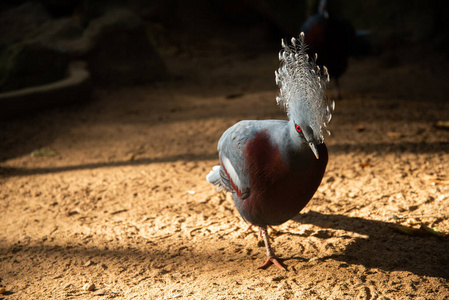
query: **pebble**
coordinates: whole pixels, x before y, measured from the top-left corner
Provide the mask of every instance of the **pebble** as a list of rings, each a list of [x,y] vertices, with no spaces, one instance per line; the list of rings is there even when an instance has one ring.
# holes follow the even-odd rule
[[[285,276],[276,276],[272,278],[273,283],[274,282],[278,282],[286,278]]]
[[[94,295],[98,296],[102,296],[106,294],[106,290],[105,289],[101,289],[99,290],[95,292],[94,291]]]
[[[93,265],[95,264],[90,260],[88,261],[83,265],[86,267]]]
[[[440,200],[441,201],[446,199],[449,198],[449,194],[442,194],[444,195],[439,195],[438,200]]]
[[[5,287],[0,287],[0,294],[2,294],[6,292],[6,291]]]
[[[93,283],[87,283],[83,286],[83,290],[86,291],[93,291],[95,288],[95,284]]]
[[[388,219],[391,220],[399,220],[400,218],[395,214],[390,214],[392,215],[388,216]]]
[[[73,284],[71,283],[67,283],[64,287],[64,289],[68,289],[73,288]]]

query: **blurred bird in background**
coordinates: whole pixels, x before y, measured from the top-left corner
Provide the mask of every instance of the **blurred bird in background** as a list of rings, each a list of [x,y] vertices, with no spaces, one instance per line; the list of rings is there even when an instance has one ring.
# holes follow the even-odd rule
[[[348,59],[353,51],[356,38],[356,33],[351,22],[335,14],[332,9],[331,0],[319,0],[318,7],[318,13],[310,17],[303,25],[301,30],[305,33],[305,42],[308,47],[306,52],[311,56],[316,53],[318,55],[317,64],[320,66],[327,66],[330,76],[335,82],[337,90],[337,98],[341,99],[342,97],[340,92],[339,81],[340,76],[345,72],[348,66]]]
[[[298,39],[293,38],[289,46],[282,41],[283,48],[279,54],[280,66],[275,73],[280,92],[276,102],[287,112],[288,120],[249,120],[241,121],[226,130],[218,142],[219,164],[205,177],[209,182],[231,193],[237,209],[245,221],[258,227],[266,247],[267,261],[259,268],[265,268],[272,264],[284,269],[271,248],[266,226],[282,224],[299,213],[311,199],[320,184],[327,165],[328,157],[327,149],[324,143],[324,133],[329,131],[325,128],[331,119],[335,103],[326,98],[325,89],[329,80],[327,69],[318,67],[313,59],[307,54],[304,33]]]

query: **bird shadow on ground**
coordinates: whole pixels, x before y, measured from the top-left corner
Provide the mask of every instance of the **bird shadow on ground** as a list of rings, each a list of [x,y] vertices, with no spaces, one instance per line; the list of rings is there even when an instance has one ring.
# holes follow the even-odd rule
[[[408,271],[418,275],[441,277],[447,279],[449,278],[449,253],[447,250],[449,243],[448,239],[429,236],[411,236],[394,232],[389,226],[394,223],[391,223],[341,215],[329,215],[311,211],[298,215],[291,220],[304,224],[312,224],[328,230],[342,230],[357,233],[368,237],[354,237],[355,241],[350,243],[345,249],[343,254],[338,254],[322,257],[320,260],[332,259],[345,262],[349,264],[358,264],[363,265],[368,268],[378,268],[388,271]],[[336,233],[330,232],[313,236],[324,239],[339,235]]]

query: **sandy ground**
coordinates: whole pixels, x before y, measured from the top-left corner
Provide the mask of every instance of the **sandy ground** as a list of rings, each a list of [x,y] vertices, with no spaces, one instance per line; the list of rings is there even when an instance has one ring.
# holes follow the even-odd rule
[[[173,80],[144,87],[96,90],[93,101],[83,106],[55,109],[26,118],[0,123],[0,286],[6,289],[0,299],[401,299],[449,299],[449,240],[435,236],[402,234],[390,227],[395,223],[417,228],[423,224],[449,233],[449,131],[435,128],[435,121],[449,119],[447,76],[443,70],[449,65],[440,56],[430,56],[420,63],[402,57],[400,65],[388,68],[375,57],[352,62],[341,83],[344,100],[339,100],[330,128],[333,134],[326,140],[330,155],[328,167],[321,186],[307,207],[296,217],[271,231],[274,249],[289,270],[284,272],[272,266],[265,270],[256,269],[265,261],[265,250],[259,241],[256,228],[248,231],[233,205],[230,196],[217,192],[204,178],[217,161],[216,144],[225,129],[241,119],[285,118],[275,104],[274,70],[278,64],[276,51],[252,55],[225,53],[212,58],[201,54],[179,55],[169,61],[169,67],[176,76]],[[83,286],[94,283],[93,291],[84,291]]]

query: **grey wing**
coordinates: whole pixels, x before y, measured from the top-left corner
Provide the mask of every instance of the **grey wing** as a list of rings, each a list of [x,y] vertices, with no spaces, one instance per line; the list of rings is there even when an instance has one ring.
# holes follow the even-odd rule
[[[248,141],[252,139],[257,131],[254,121],[241,121],[228,129],[221,137],[218,144],[218,149],[220,160],[220,175],[222,183],[226,190],[235,193],[239,198],[244,199],[248,197],[250,193],[250,178],[245,165],[245,146]]]

